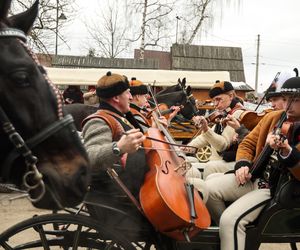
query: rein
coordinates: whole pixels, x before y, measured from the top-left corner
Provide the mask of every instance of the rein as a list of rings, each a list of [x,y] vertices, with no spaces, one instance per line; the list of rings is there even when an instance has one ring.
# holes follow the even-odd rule
[[[0,122],[2,127],[4,131],[7,135],[9,139],[12,143],[18,152],[20,154],[24,157],[26,166],[32,170],[27,172],[23,177],[23,183],[27,189],[29,191],[36,188],[40,186],[41,190],[40,194],[37,198],[33,198],[29,197],[29,198],[32,202],[36,202],[40,200],[43,196],[45,193],[45,185],[42,179],[42,175],[38,170],[36,166],[37,161],[37,157],[34,156],[31,151],[26,144],[20,134],[16,132],[15,128],[8,118],[1,106],[0,107]],[[29,179],[31,175],[35,181],[33,184],[30,184]]]
[[[28,191],[39,188],[39,194],[36,198],[28,197],[31,202],[39,202],[45,194],[46,188],[43,180],[43,176],[37,168],[36,164],[38,160],[36,156],[34,156],[30,148],[41,143],[46,139],[73,122],[73,118],[69,116],[64,117],[62,107],[62,98],[57,88],[48,77],[44,67],[40,63],[37,57],[31,49],[27,46],[26,42],[27,38],[23,31],[12,28],[4,28],[0,30],[0,38],[16,38],[20,43],[39,68],[45,79],[53,91],[54,91],[57,103],[57,112],[58,120],[44,129],[36,135],[25,142],[21,135],[16,131],[14,126],[0,105],[0,124],[6,134],[13,145],[15,149],[8,155],[7,159],[12,159],[12,155],[17,152],[17,155],[21,155],[24,157],[26,166],[27,166],[28,170],[23,177],[23,183],[27,190]],[[48,189],[59,207],[62,207],[60,203],[56,198],[52,191]],[[5,172],[9,172],[8,167]],[[31,143],[31,147],[27,146]],[[7,164],[8,160],[5,161]]]

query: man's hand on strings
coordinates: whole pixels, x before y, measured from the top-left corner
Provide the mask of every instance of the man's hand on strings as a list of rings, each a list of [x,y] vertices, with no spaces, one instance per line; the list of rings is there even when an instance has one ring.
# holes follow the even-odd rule
[[[171,106],[171,108],[170,109],[174,111],[169,115],[168,121],[170,124],[171,121],[177,114],[180,110],[180,107],[178,106]]]
[[[194,116],[192,119],[196,127],[200,129],[202,133],[203,132],[207,132],[208,128],[208,123],[204,116]]]
[[[158,120],[166,129],[168,126],[168,120],[165,118],[167,117],[161,116],[158,118]],[[157,125],[153,118],[154,117],[151,117],[152,125],[150,125],[154,128],[157,128]]]
[[[234,129],[238,129],[240,126],[240,124],[238,120],[233,116],[228,114],[226,118],[224,120],[228,126],[232,127]]]
[[[269,133],[267,137],[266,143],[268,143],[272,149],[279,151],[279,152],[282,156],[286,156],[290,153],[292,149],[288,142],[288,140],[280,135],[275,134],[271,133]]]

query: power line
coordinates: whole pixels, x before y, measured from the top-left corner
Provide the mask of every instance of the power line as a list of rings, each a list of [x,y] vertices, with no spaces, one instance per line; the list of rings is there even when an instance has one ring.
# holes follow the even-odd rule
[[[262,56],[262,58],[270,59],[282,62],[292,62],[290,61],[296,62],[300,64],[300,61],[292,60],[284,60],[277,58],[268,57]]]

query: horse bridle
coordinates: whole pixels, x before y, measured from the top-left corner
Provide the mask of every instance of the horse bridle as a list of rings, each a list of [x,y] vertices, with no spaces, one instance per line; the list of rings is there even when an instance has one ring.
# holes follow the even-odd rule
[[[6,171],[7,176],[13,160],[15,160],[16,156],[21,155],[24,157],[28,172],[25,173],[23,177],[23,183],[27,190],[29,191],[40,187],[40,194],[36,198],[28,197],[31,202],[38,202],[45,195],[46,189],[43,179],[43,175],[39,171],[36,165],[38,160],[36,156],[35,157],[30,149],[44,141],[51,136],[74,122],[74,121],[71,115],[63,116],[61,97],[58,90],[47,76],[46,72],[38,60],[35,54],[29,49],[25,43],[26,41],[26,35],[20,30],[11,28],[0,29],[0,38],[14,37],[19,41],[40,69],[47,82],[54,91],[57,101],[58,117],[59,119],[25,142],[21,135],[16,130],[12,123],[3,109],[0,104],[0,125],[14,147],[14,148],[7,157],[3,167]],[[49,190],[54,199],[59,207],[61,207],[60,203],[52,192]]]

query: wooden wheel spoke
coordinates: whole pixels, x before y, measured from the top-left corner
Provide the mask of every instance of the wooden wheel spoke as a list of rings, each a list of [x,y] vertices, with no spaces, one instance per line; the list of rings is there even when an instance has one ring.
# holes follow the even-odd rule
[[[201,162],[205,162],[209,161],[209,159],[212,153],[211,150],[212,149],[208,146],[205,147],[200,149],[199,149],[197,153],[196,154],[197,159]]]

